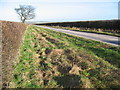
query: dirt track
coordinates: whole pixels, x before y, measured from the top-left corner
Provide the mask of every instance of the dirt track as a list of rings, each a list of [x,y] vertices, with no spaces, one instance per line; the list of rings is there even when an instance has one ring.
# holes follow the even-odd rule
[[[2,82],[4,87],[6,87],[10,84],[8,83],[11,78],[11,74],[12,66],[15,60],[17,55],[18,55],[18,51],[22,40],[22,35],[23,37],[24,32],[26,29],[27,25],[25,24],[15,22],[1,21],[0,20],[1,25],[1,29],[2,27],[1,32],[2,32],[0,36],[2,36]]]

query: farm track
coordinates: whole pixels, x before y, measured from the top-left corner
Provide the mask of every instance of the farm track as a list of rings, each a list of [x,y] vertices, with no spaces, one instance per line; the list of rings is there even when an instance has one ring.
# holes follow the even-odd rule
[[[118,37],[107,35],[97,34],[93,33],[81,32],[74,31],[62,29],[59,29],[46,26],[40,26],[36,25],[39,27],[40,27],[53,30],[56,31],[62,32],[68,34],[81,37],[93,40],[98,41],[112,45],[117,46],[119,46],[120,44],[120,40],[119,42],[120,37]]]

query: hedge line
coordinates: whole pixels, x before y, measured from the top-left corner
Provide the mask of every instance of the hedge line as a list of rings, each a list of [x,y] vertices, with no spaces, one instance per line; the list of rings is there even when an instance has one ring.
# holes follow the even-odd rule
[[[102,21],[86,21],[72,22],[64,22],[52,23],[38,24],[36,25],[42,25],[55,26],[69,27],[85,28],[94,29],[100,29],[107,30],[105,29],[112,30],[120,30],[120,20],[102,20],[104,21],[100,20]]]

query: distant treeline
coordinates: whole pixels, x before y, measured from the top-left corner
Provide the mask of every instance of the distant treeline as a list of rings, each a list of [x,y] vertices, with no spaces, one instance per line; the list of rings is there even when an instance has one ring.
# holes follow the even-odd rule
[[[86,21],[72,22],[63,22],[53,23],[39,24],[36,25],[42,25],[55,26],[69,27],[85,28],[89,29],[87,28],[92,29],[102,29],[115,30],[120,30],[120,20],[103,20],[99,21]]]

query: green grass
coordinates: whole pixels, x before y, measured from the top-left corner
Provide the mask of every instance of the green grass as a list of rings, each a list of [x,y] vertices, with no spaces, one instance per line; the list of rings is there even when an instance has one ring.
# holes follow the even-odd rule
[[[74,27],[68,27],[56,26],[52,26],[50,27],[56,28],[60,28],[68,30],[79,31],[91,33],[103,34],[108,35],[120,37],[120,34],[112,31],[113,30],[110,31],[109,29],[109,32],[100,30],[87,30]]]
[[[14,65],[13,78],[10,87],[14,88],[18,88],[22,87],[27,88],[74,88],[72,87],[79,88],[109,88],[120,87],[120,84],[118,78],[119,78],[118,73],[119,73],[120,61],[120,51],[119,47],[113,46],[96,41],[86,39],[54,31],[33,26],[30,26],[25,33],[24,38],[24,40],[20,48],[19,62],[18,63]]]

